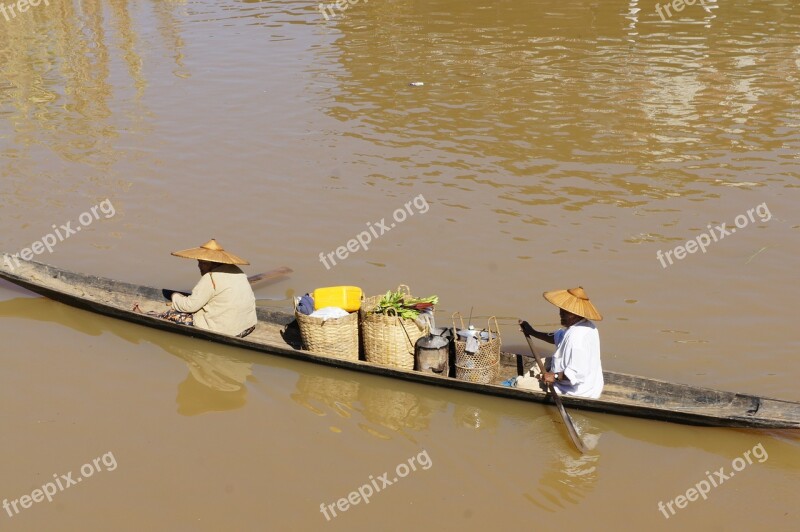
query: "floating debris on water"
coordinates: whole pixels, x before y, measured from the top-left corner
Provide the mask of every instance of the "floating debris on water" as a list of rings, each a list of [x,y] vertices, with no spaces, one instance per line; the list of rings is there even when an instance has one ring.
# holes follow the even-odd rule
[[[763,247],[749,257],[745,264],[749,264],[753,259],[764,251],[768,249],[768,247]]]
[[[424,82],[412,82],[408,84],[411,86],[418,87],[420,86],[424,86]]]

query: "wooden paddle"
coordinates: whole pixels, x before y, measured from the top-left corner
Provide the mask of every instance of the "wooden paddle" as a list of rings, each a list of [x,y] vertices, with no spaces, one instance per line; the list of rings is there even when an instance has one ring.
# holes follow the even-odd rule
[[[571,418],[564,408],[560,397],[556,391],[553,383],[547,385],[549,393],[553,398],[566,427],[571,440],[579,452],[586,453],[588,450],[579,435],[575,427]],[[542,359],[536,354],[530,335],[524,334],[532,354],[536,361],[543,377],[546,372]]]
[[[261,282],[273,280],[286,276],[294,271],[292,269],[284,266],[262,273],[248,277],[248,281],[251,285],[251,286]],[[165,290],[164,295],[169,301],[164,304],[171,307],[171,294],[175,292]],[[190,294],[183,292],[177,292],[187,296]]]
[[[294,271],[292,269],[284,266],[285,267],[280,267],[270,271],[248,277],[248,280],[251,285],[268,280],[272,280],[289,275]]]

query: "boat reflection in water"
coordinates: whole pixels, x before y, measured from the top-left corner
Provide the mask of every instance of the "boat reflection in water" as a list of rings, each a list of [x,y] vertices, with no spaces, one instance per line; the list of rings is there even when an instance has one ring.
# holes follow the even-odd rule
[[[161,334],[143,334],[143,330],[112,319],[99,319],[90,313],[91,319],[86,319],[85,311],[74,309],[45,298],[29,298],[25,297],[0,302],[0,317],[12,317],[61,324],[94,337],[109,332],[135,345],[145,342],[155,345],[186,362],[189,371],[185,380],[178,385],[176,401],[178,405],[177,412],[182,415],[193,416],[208,412],[228,411],[244,407],[247,397],[246,379],[252,375],[252,363],[234,356],[219,354],[229,349],[215,346],[214,352],[194,346],[207,344],[200,341]]]
[[[477,441],[488,437],[487,444],[500,446],[509,425],[524,425],[534,441],[532,448],[539,449],[548,456],[535,456],[529,461],[512,460],[503,467],[513,467],[513,471],[506,471],[502,476],[517,477],[508,484],[534,486],[521,495],[531,503],[550,512],[578,503],[597,486],[600,454],[596,449],[603,431],[594,421],[578,413],[571,414],[577,429],[590,451],[582,456],[576,453],[569,444],[557,413],[549,407],[542,407],[543,415],[525,415],[526,409],[510,411],[498,403],[491,402],[485,407],[461,397],[459,402],[438,399],[421,394],[414,394],[382,382],[375,386],[349,379],[324,376],[315,373],[317,368],[308,367],[308,374],[301,374],[291,398],[310,412],[321,417],[334,414],[345,424],[358,427],[372,436],[387,440],[398,434],[416,443],[415,433],[426,432],[426,438],[444,426],[445,413],[452,407],[452,423],[457,429],[455,439],[462,430],[481,432],[485,436],[476,436]],[[339,425],[330,425],[333,432],[343,432]],[[437,391],[430,391],[430,395],[437,396]],[[430,423],[437,413],[436,423]],[[476,455],[475,461],[483,459]]]
[[[45,298],[20,297],[0,302],[0,317],[55,323],[94,337],[109,333],[135,345],[153,344],[187,363],[188,373],[177,391],[177,413],[187,416],[238,409],[246,404],[249,386],[261,387],[252,377],[256,366],[270,374],[270,391],[284,406],[289,398],[316,416],[333,414],[330,429],[335,432],[357,428],[374,438],[387,441],[398,436],[440,453],[442,464],[450,460],[450,471],[466,482],[487,482],[512,488],[511,495],[524,498],[532,505],[550,512],[580,503],[598,486],[600,457],[597,447],[602,433],[610,432],[613,438],[625,438],[662,447],[700,449],[720,457],[719,464],[741,455],[742,450],[762,441],[769,452],[771,466],[796,471],[800,466],[796,459],[797,441],[795,433],[778,433],[772,438],[768,433],[725,429],[693,428],[676,429],[677,425],[570,411],[580,434],[591,450],[582,457],[574,452],[553,406],[505,400],[364,375],[338,370],[162,333],[75,309]],[[294,391],[286,379],[298,376]],[[160,381],[174,379],[170,374],[157,376]],[[458,449],[452,457],[447,452]]]
[[[247,398],[246,380],[252,373],[252,363],[247,362],[201,349],[162,345],[166,351],[184,360],[189,368],[189,373],[184,381],[178,385],[177,400],[179,414],[189,416],[215,411],[225,411],[237,409],[245,405]]]
[[[352,417],[350,413],[357,398],[359,385],[357,382],[344,379],[336,379],[314,375],[301,374],[296,385],[296,391],[291,394],[291,399],[311,412],[319,416],[325,416],[326,412],[317,405],[321,403],[328,406],[332,411],[341,417],[346,418]]]
[[[600,423],[573,411],[570,414],[577,430],[589,450],[586,454],[581,455],[576,452],[570,443],[559,415],[553,406],[543,406],[535,413],[525,411],[524,404],[521,410],[501,410],[464,403],[455,405],[454,421],[457,426],[468,429],[489,430],[495,442],[502,438],[509,423],[524,426],[524,432],[530,434],[531,455],[515,461],[512,471],[505,472],[506,477],[514,477],[512,481],[506,480],[509,485],[535,486],[521,495],[537,507],[553,512],[579,502],[595,488],[599,477],[598,469],[601,455],[597,449],[601,436],[608,428],[601,428]]]
[[[578,433],[589,451],[581,456],[564,442],[564,429],[560,420],[554,424],[555,417],[540,417],[533,420],[532,425],[538,436],[537,446],[553,455],[547,462],[548,466],[539,478],[535,490],[524,493],[524,497],[537,507],[552,512],[562,509],[568,504],[576,504],[595,488],[599,477],[598,471],[600,454],[596,449],[603,432],[587,418],[580,415],[571,414]]]
[[[463,428],[480,429],[496,429],[499,424],[498,416],[494,415],[479,407],[466,404],[457,404],[455,407],[454,416],[455,424]]]
[[[446,410],[447,403],[426,398],[383,384],[376,386],[347,379],[332,378],[311,373],[299,375],[295,393],[290,396],[294,401],[316,415],[323,416],[327,414],[325,407],[338,416],[347,419],[351,418],[354,412],[360,416],[357,426],[370,435],[383,440],[392,439],[392,433],[401,435],[414,442],[413,433],[428,429],[434,412]],[[341,432],[342,428],[331,426],[332,431]]]

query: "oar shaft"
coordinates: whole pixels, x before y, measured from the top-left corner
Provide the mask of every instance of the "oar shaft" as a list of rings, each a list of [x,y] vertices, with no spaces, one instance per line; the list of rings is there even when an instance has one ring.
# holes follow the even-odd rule
[[[542,360],[538,355],[535,350],[530,336],[526,335],[525,336],[532,354],[539,368],[542,375],[544,375],[546,372],[544,364]]]
[[[286,266],[280,267],[273,270],[248,277],[248,282],[252,285],[265,281],[277,279],[288,275],[294,271]],[[185,292],[176,292],[188,297],[189,294]],[[173,302],[169,301],[164,304],[167,306],[171,306]],[[169,292],[169,298],[171,298],[171,294],[175,292]]]

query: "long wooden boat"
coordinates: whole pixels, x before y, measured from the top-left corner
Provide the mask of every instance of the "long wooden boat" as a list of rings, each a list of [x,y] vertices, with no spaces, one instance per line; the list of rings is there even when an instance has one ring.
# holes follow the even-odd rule
[[[518,354],[504,353],[501,360],[502,372],[496,384],[479,384],[433,374],[378,365],[361,361],[350,361],[303,350],[293,315],[261,307],[257,309],[259,323],[254,332],[244,339],[177,324],[132,310],[137,302],[140,309],[164,311],[168,290],[136,285],[99,277],[70,272],[33,261],[20,261],[20,265],[4,260],[7,256],[0,256],[0,278],[56,301],[111,317],[179,334],[205,339],[210,341],[315,363],[415,382],[508,398],[543,403],[553,401],[545,392],[505,387],[498,382],[517,373]],[[609,371],[604,371],[605,389],[599,400],[562,395],[564,406],[578,409],[695,425],[753,428],[800,428],[800,403],[730,392],[695,387]]]

